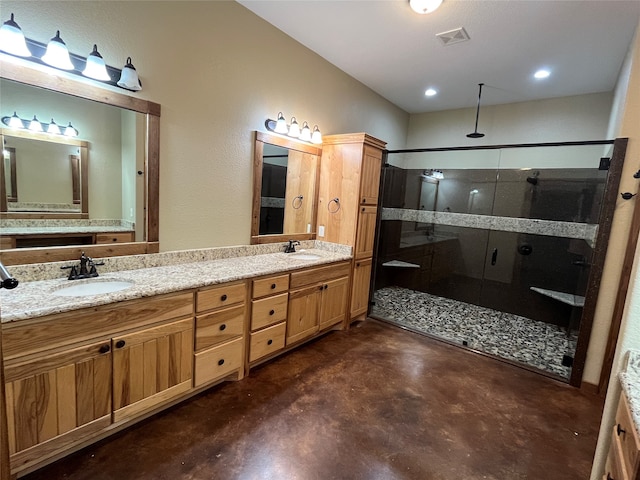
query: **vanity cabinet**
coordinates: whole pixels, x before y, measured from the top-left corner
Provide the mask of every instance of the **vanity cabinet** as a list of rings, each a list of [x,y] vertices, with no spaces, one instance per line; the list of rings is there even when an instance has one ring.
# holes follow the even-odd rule
[[[317,220],[318,239],[354,246],[353,273],[350,297],[349,320],[354,320],[367,314],[368,304],[370,269],[368,276],[362,267],[356,273],[356,262],[370,265],[373,255],[378,207],[378,201],[383,152],[386,143],[365,133],[333,135],[323,137],[319,194],[319,206]],[[361,301],[366,297],[364,310]]]
[[[606,470],[603,480],[636,480],[640,479],[640,438],[636,430],[629,406],[628,399],[623,391],[620,397],[615,419],[615,424],[612,431],[611,443],[606,463]]]
[[[244,358],[245,346],[244,337],[247,309],[247,286],[245,281],[241,281],[208,288],[200,289],[196,294],[195,364],[194,386],[199,387],[232,375],[238,380],[244,378]]]

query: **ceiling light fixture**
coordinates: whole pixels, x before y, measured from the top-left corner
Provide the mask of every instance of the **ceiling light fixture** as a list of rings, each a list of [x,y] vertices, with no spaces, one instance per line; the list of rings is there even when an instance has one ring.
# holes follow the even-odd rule
[[[10,20],[6,21],[0,28],[0,50],[10,54],[22,57],[31,57],[32,53],[27,46],[25,37],[20,27],[14,20],[14,15],[12,12],[11,15]]]
[[[425,96],[431,97],[429,96],[434,96],[438,93],[437,90],[433,89],[434,88],[430,88],[425,91]]]
[[[442,4],[443,0],[409,0],[410,7],[417,13],[422,14],[428,14],[434,11]]]
[[[42,61],[51,66],[65,70],[74,70],[75,68],[72,62],[71,62],[68,49],[65,43],[60,36],[60,31],[58,30],[53,38],[48,43],[45,55],[42,56]]]
[[[474,132],[467,134],[468,139],[469,138],[480,138],[484,137],[484,133],[478,133],[477,129],[478,125],[479,112],[480,108],[481,97],[483,82],[479,84],[479,90],[476,115],[475,128]]]
[[[313,130],[310,129],[308,122],[304,121],[301,130],[294,116],[292,117],[290,126],[287,125],[283,113],[279,112],[276,120],[268,119],[265,122],[266,130],[292,137],[308,143],[318,144],[322,144],[322,135],[318,126],[315,124]]]
[[[550,71],[545,69],[540,69],[534,73],[534,78],[539,79],[544,79],[549,77],[550,75]]]

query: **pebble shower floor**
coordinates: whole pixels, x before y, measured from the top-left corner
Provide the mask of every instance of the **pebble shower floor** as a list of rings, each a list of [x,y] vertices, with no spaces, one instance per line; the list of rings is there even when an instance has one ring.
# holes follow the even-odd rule
[[[425,333],[437,337],[506,359],[518,362],[569,379],[571,368],[562,365],[563,354],[573,355],[578,337],[575,332],[568,338],[565,330],[558,326],[516,315],[408,289],[397,287],[386,287],[375,292],[372,315],[408,328],[414,331]]]

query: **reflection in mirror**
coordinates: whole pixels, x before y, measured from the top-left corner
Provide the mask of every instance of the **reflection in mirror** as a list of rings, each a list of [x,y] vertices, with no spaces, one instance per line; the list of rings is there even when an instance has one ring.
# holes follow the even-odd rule
[[[252,243],[278,242],[287,239],[314,239],[313,227],[315,223],[316,196],[320,149],[316,146],[278,136],[256,132],[254,171],[254,198],[252,232]]]
[[[158,178],[160,105],[97,87],[86,82],[49,75],[0,58],[0,90],[2,94],[2,115],[11,115],[15,110],[21,118],[53,119],[59,125],[73,124],[79,132],[77,139],[20,129],[4,128],[2,134],[6,141],[1,165],[0,226],[0,259],[6,265],[78,259],[82,250],[94,257],[158,252]]]

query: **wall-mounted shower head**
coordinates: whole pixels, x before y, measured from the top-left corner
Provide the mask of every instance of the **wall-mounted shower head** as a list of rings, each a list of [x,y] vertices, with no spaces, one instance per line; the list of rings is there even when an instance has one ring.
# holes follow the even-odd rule
[[[535,186],[538,182],[539,171],[535,171],[532,175],[527,177],[526,180],[529,183]]]

